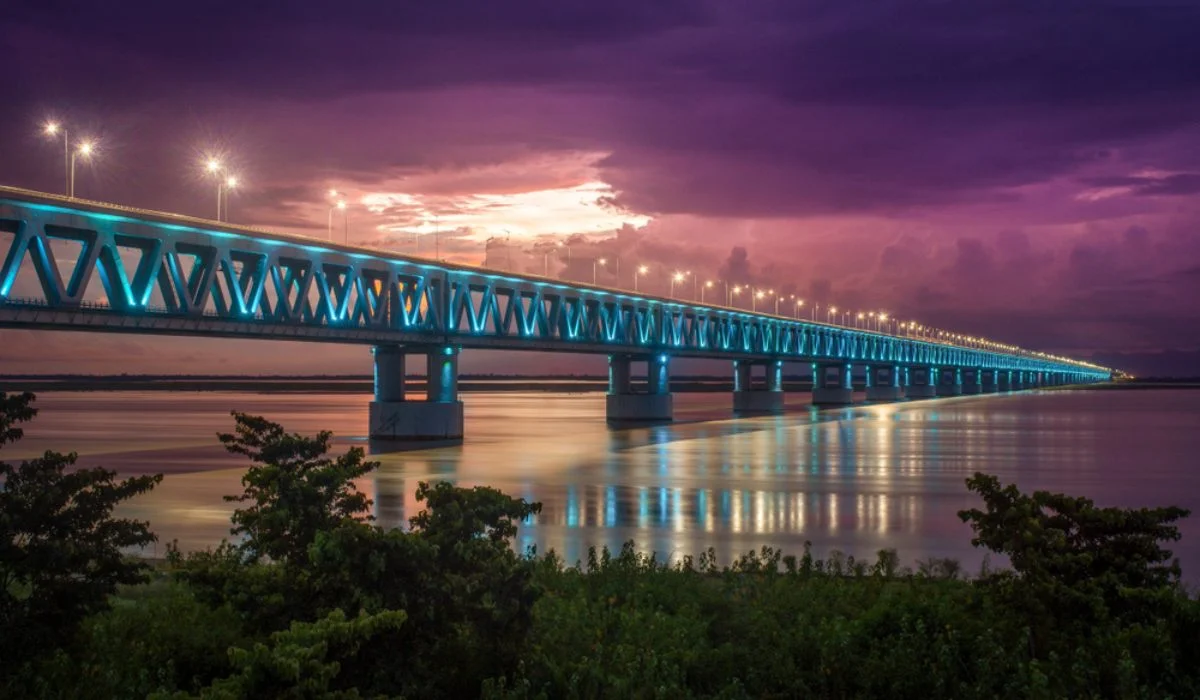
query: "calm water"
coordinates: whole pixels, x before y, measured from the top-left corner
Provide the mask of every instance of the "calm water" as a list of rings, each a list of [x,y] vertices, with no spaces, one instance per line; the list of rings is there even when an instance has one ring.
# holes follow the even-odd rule
[[[519,545],[556,550],[570,562],[586,556],[587,547],[635,540],[642,549],[677,556],[715,547],[722,559],[767,544],[797,553],[808,539],[821,555],[835,548],[860,557],[893,546],[907,563],[926,556],[954,556],[973,568],[981,561],[955,511],[977,503],[964,489],[963,478],[980,469],[1029,489],[1051,489],[1092,497],[1102,504],[1127,506],[1182,505],[1198,513],[1183,525],[1184,538],[1175,548],[1190,582],[1200,578],[1200,391],[1092,391],[969,397],[819,411],[799,402],[786,416],[730,420],[728,395],[676,394],[678,423],[667,426],[612,431],[605,425],[603,394],[494,393],[465,395],[467,438],[462,446],[377,455],[382,469],[360,485],[375,501],[376,516],[384,524],[402,525],[418,508],[413,494],[420,480],[448,480],[464,486],[487,485],[544,504],[542,515],[521,530]],[[78,451],[83,465],[104,465],[127,474],[166,472],[160,488],[124,508],[125,515],[149,520],[163,543],[176,538],[185,549],[204,548],[227,536],[231,506],[220,497],[239,492],[242,463],[222,450],[213,434],[231,428],[230,409],[265,415],[294,431],[334,430],[340,448],[364,442],[368,397],[349,395],[279,395],[150,392],[146,393],[46,393],[39,397],[40,415],[19,444],[3,449],[6,461],[50,449]]]

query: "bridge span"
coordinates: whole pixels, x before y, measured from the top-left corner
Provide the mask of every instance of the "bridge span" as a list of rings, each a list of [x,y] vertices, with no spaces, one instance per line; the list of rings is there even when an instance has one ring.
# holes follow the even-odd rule
[[[463,433],[462,405],[457,391],[458,355],[467,348],[604,354],[609,361],[608,419],[615,421],[671,420],[670,365],[674,358],[724,359],[732,362],[735,413],[782,412],[784,365],[801,362],[812,372],[814,404],[852,403],[851,368],[864,367],[869,401],[979,393],[1109,380],[1110,370],[1077,360],[980,343],[951,343],[664,298],[617,289],[456,264],[218,222],[0,187],[0,327],[32,329],[246,338],[363,344],[373,348],[376,392],[371,406],[369,433],[373,438],[460,439]],[[405,387],[406,357],[420,355],[427,365],[427,397],[412,401]],[[634,383],[633,363],[645,363],[645,381]]]

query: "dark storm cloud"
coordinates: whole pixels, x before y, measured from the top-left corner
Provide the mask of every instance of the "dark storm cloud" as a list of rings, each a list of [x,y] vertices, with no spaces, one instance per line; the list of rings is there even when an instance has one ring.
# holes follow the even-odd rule
[[[1200,257],[1194,234],[1200,217],[1186,202],[1200,192],[1200,2],[973,0],[969,2],[786,0],[513,0],[290,2],[68,2],[18,0],[2,10],[0,50],[5,57],[6,103],[0,118],[6,182],[51,187],[61,182],[53,145],[35,138],[37,119],[54,112],[104,137],[104,165],[83,175],[84,195],[191,213],[208,204],[208,183],[186,179],[196,143],[220,142],[244,158],[248,188],[233,202],[235,212],[261,223],[324,231],[328,209],[322,191],[330,186],[384,193],[413,172],[470,170],[540,154],[586,153],[616,193],[608,203],[695,224],[695,230],[671,236],[629,230],[580,245],[566,275],[591,280],[591,258],[623,256],[627,286],[634,260],[795,290],[820,303],[888,309],[931,323],[1036,346],[1052,341],[1060,349],[1136,346],[1140,358],[1172,345],[1172,327],[1197,316],[1192,271]],[[463,186],[473,193],[558,188],[536,163],[497,179],[489,170]],[[896,223],[843,243],[814,224],[856,218]],[[732,238],[730,223],[746,219],[778,225],[770,234]],[[547,258],[522,250],[518,266],[540,271]],[[395,233],[372,231],[372,244],[405,246]],[[446,235],[449,249],[467,251],[469,237]]]
[[[1087,178],[1082,178],[1081,182],[1093,187],[1128,188],[1132,194],[1144,196],[1175,195],[1188,195],[1200,193],[1200,173],[1176,173],[1162,176],[1118,176]]]
[[[1011,198],[1003,189],[1039,182],[1110,157],[1111,147],[1193,126],[1200,97],[1200,45],[1190,33],[1200,20],[1195,3],[1061,2],[1039,3],[987,0],[965,3],[883,0],[865,3],[672,0],[668,2],[559,0],[414,2],[168,3],[135,0],[119,3],[27,2],[13,10],[0,33],[0,40],[18,60],[9,67],[28,99],[56,103],[85,98],[130,107],[184,100],[197,111],[240,100],[296,100],[295,119],[304,120],[306,106],[339,97],[471,86],[501,89],[532,87],[596,97],[603,114],[587,123],[549,123],[537,96],[514,106],[528,138],[539,144],[610,151],[602,171],[620,192],[616,202],[643,212],[728,216],[790,216],[829,212],[898,211],[928,205]],[[378,148],[338,166],[365,177],[398,161]],[[1197,189],[1193,175],[1143,184],[1144,194],[1187,194]],[[397,129],[421,131],[400,113]],[[12,126],[19,108],[0,118]]]

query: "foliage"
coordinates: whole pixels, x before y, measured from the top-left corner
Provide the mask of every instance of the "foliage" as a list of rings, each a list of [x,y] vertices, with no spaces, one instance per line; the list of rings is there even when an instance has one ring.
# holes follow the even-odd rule
[[[146,585],[123,588],[113,599],[112,607],[89,618],[82,627],[79,642],[71,655],[59,654],[37,670],[45,682],[40,694],[45,696],[100,700],[117,697],[146,697],[154,692],[197,691],[211,679],[232,673],[228,649],[245,643],[239,618],[227,608],[213,608],[199,601],[187,587],[160,576]]]
[[[324,431],[311,438],[285,432],[282,427],[261,417],[233,412],[236,433],[217,436],[229,452],[247,456],[253,463],[241,480],[246,491],[239,496],[227,496],[225,500],[253,504],[234,512],[232,534],[246,536],[241,549],[254,560],[265,556],[277,562],[302,564],[317,533],[333,529],[344,521],[365,518],[371,504],[364,494],[358,493],[352,481],[376,469],[379,463],[364,461],[363,449],[356,447],[336,459],[327,458],[332,433]]]
[[[105,609],[108,598],[119,584],[133,584],[144,580],[145,564],[125,557],[122,549],[143,546],[156,540],[145,522],[114,518],[111,511],[120,503],[148,491],[161,481],[161,475],[116,479],[116,473],[100,468],[72,470],[77,455],[46,452],[43,456],[14,466],[0,461],[0,553],[0,642],[0,677],[12,673],[34,654],[70,643],[81,621],[89,614]],[[22,436],[18,425],[33,418],[32,395],[9,397],[0,393],[0,440],[11,441]]]
[[[387,611],[376,614],[363,613],[349,621],[341,611],[335,611],[314,623],[295,622],[288,630],[273,634],[269,643],[256,643],[250,649],[234,648],[229,654],[236,671],[234,675],[217,681],[195,695],[179,694],[158,697],[197,698],[209,700],[237,700],[263,697],[286,698],[318,698],[332,700],[350,699],[362,697],[354,686],[357,679],[351,674],[343,672],[343,661],[354,659],[365,645],[375,643],[381,634],[399,629],[407,618],[401,611]]]

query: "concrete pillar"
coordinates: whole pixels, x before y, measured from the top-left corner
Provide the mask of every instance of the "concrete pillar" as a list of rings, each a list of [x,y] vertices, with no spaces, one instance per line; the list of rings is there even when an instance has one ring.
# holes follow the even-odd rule
[[[818,368],[814,381],[812,403],[818,405],[847,405],[853,403],[853,391],[851,383],[851,366],[846,363],[821,363]]]
[[[981,378],[981,389],[982,393],[995,393],[998,389],[998,370],[980,370]]]
[[[1011,390],[1018,391],[1027,388],[1026,379],[1026,372],[1018,370],[1013,372],[1011,383]]]
[[[669,391],[669,358],[663,354],[641,359],[647,362],[647,390],[637,394],[632,389],[630,364],[634,361],[633,357],[625,355],[611,355],[609,359],[610,368],[609,375],[610,379],[609,392],[606,397],[606,417],[609,422],[652,422],[671,421],[673,414],[673,398]]]
[[[405,355],[402,347],[394,345],[373,347],[374,365],[374,397],[376,401],[387,402],[405,401]]]
[[[1009,370],[999,370],[997,373],[997,387],[998,391],[1006,392],[1012,390],[1013,378],[1013,371]]]
[[[922,366],[918,366],[909,368],[909,384],[904,388],[907,398],[930,398],[936,396],[937,368]]]
[[[414,352],[413,347],[378,346],[373,349],[375,360],[375,400],[371,402],[369,410],[369,437],[374,440],[421,441],[460,441],[463,436],[463,404],[457,397],[457,348],[450,346],[420,347],[419,352],[427,355],[427,395],[424,401],[408,400],[404,384],[405,354]]]
[[[961,373],[962,381],[962,393],[966,395],[970,395],[982,393],[981,370],[974,368],[964,368]]]
[[[783,413],[785,396],[782,390],[782,361],[771,361],[764,363],[756,363],[744,360],[736,360],[734,364],[734,377],[733,410],[737,415],[754,414]],[[764,386],[755,386],[753,380],[753,368],[757,364],[763,366],[765,370]]]
[[[938,396],[957,396],[962,394],[961,370],[956,367],[944,367],[939,369],[939,373],[936,390]]]
[[[609,356],[609,394],[627,394],[632,393],[631,376],[631,362],[629,358],[624,356]]]
[[[868,367],[866,397],[868,401],[893,401],[905,397],[902,385],[902,372],[899,366],[891,364],[877,365]]]

